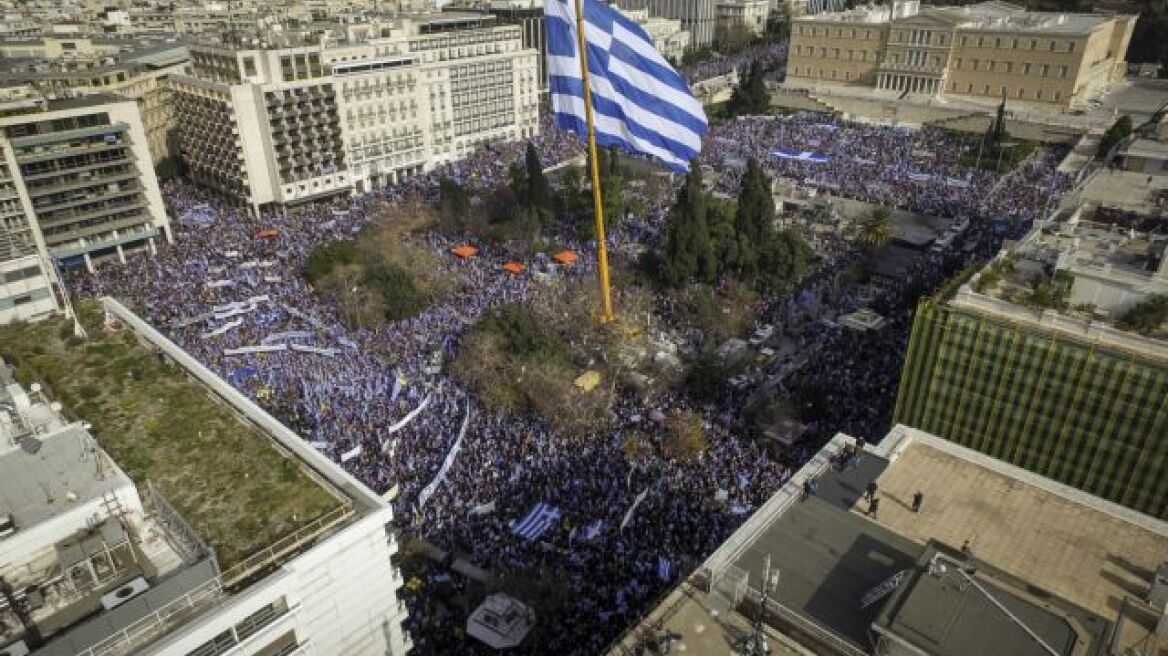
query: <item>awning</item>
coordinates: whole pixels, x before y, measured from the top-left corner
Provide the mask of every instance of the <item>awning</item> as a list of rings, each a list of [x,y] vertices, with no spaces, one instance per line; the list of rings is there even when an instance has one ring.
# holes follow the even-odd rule
[[[464,244],[451,249],[451,253],[461,258],[468,258],[473,257],[478,253],[478,249],[468,244]]]
[[[256,236],[257,238],[266,239],[275,237],[279,234],[278,230],[272,229],[266,229],[257,233]]]
[[[575,252],[564,250],[553,255],[553,260],[562,264],[570,264],[575,262],[580,258]]]
[[[518,262],[511,261],[504,263],[501,267],[501,269],[511,274],[518,275],[526,271],[526,266]]]

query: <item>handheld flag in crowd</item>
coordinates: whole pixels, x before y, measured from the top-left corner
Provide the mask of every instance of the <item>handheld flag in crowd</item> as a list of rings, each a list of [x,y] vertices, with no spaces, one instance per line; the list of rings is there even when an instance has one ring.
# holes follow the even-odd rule
[[[683,172],[689,170],[689,161],[700,153],[702,136],[708,131],[708,122],[700,102],[695,99],[683,78],[656,49],[647,33],[633,21],[599,0],[581,0],[583,8],[587,46],[588,81],[592,102],[596,144],[603,146],[616,146],[657,159],[673,170]],[[588,138],[576,14],[572,0],[544,0],[550,90],[556,125],[583,138]]]
[[[658,578],[662,581],[667,582],[672,579],[672,566],[670,560],[663,556],[659,555],[658,557],[657,570]]]
[[[543,502],[538,502],[523,519],[512,524],[512,532],[517,535],[529,541],[537,540],[545,533],[554,526],[563,513],[559,508]]]

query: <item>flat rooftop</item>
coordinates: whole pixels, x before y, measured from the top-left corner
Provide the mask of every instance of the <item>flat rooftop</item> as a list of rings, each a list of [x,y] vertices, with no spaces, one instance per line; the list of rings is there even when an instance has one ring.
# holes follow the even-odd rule
[[[87,341],[72,337],[71,322],[60,319],[0,327],[0,354],[13,365],[15,378],[26,386],[36,381],[70,413],[91,424],[94,438],[141,490],[152,481],[200,536],[214,549],[224,572],[276,542],[354,503],[338,489],[309,473],[303,460],[277,447],[272,438],[188,375],[188,371],[144,345],[139,336],[125,326],[111,331],[103,327],[102,311],[96,302],[78,304],[78,312],[89,335]],[[7,488],[11,481],[0,468],[0,483]],[[54,467],[55,455],[44,466]]]
[[[38,448],[33,452],[17,447],[0,455],[0,514],[12,514],[17,526],[24,527],[34,526],[74,507],[74,501],[85,501],[115,492],[125,481],[104,471],[90,448],[90,437],[80,425],[73,424],[45,439],[37,440]]]
[[[913,438],[906,448],[875,478],[882,500],[879,511],[879,525],[920,544],[933,539],[958,547],[969,539],[975,558],[1104,617],[1113,619],[1126,595],[1140,596],[1148,589],[1154,569],[1168,556],[1168,524],[912,429],[899,426],[892,431]],[[925,496],[920,514],[910,512],[911,497],[918,490]],[[851,513],[859,517],[866,503],[853,505]],[[892,433],[884,441],[896,439]]]
[[[770,597],[767,634],[772,649],[781,654],[870,654],[877,634],[906,639],[933,656],[1050,655],[1085,656],[1100,653],[1122,611],[1130,619],[1132,608],[1121,609],[1125,598],[1143,598],[1151,584],[1154,570],[1168,556],[1168,523],[1140,514],[916,430],[899,425],[852,467],[840,469],[838,455],[851,438],[838,434],[699,568],[608,652],[614,655],[672,631],[685,651],[713,656],[734,654],[754,615],[767,558],[780,577]],[[1149,626],[1121,621],[1116,644],[1151,646]],[[865,515],[864,489],[875,480],[881,501],[878,518]],[[718,598],[742,580],[738,606]],[[911,512],[911,497],[917,490],[924,494],[921,513]],[[818,481],[815,495],[803,499],[803,481]],[[960,550],[969,539],[970,551]]]

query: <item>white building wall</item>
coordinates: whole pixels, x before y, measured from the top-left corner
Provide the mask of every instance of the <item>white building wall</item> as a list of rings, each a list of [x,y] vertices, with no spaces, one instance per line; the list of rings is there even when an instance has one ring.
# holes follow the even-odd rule
[[[400,573],[395,572],[389,557],[398,550],[397,540],[386,533],[392,519],[392,509],[387,506],[359,520],[283,566],[280,570],[225,602],[178,632],[140,652],[144,656],[184,656],[266,605],[283,598],[290,610],[238,646],[230,653],[245,656],[256,654],[289,630],[295,631],[298,643],[307,646],[304,653],[320,655],[371,656],[407,654],[410,643],[400,624],[406,617],[405,605],[399,602],[397,592],[403,583]]]
[[[51,288],[49,275],[40,256],[33,254],[0,262],[0,325],[14,321],[35,319],[56,311],[58,307]],[[22,273],[17,280],[15,273],[27,271],[34,268],[38,271],[35,276],[26,277]]]

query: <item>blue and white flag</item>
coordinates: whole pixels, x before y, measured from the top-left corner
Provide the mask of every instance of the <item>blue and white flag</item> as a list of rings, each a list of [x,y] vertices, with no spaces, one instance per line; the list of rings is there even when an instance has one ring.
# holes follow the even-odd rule
[[[668,558],[658,555],[657,570],[658,578],[662,581],[667,582],[672,579],[672,567]]]
[[[560,509],[544,502],[540,502],[535,505],[524,518],[517,522],[513,523],[511,529],[513,533],[530,541],[537,540],[557,522],[563,513]]]
[[[675,171],[688,171],[690,161],[700,153],[702,136],[709,130],[703,107],[693,96],[685,81],[657,50],[648,34],[636,23],[599,0],[583,0],[589,79],[597,145],[615,146],[656,158]],[[557,126],[588,139],[574,0],[544,0],[546,19],[549,83]]]
[[[816,163],[826,163],[830,158],[824,154],[811,151],[795,151],[791,149],[777,149],[773,154],[777,157],[783,159],[788,159]]]
[[[589,542],[599,536],[603,529],[604,525],[604,520],[598,519],[587,526],[583,529],[581,539],[586,542]]]

